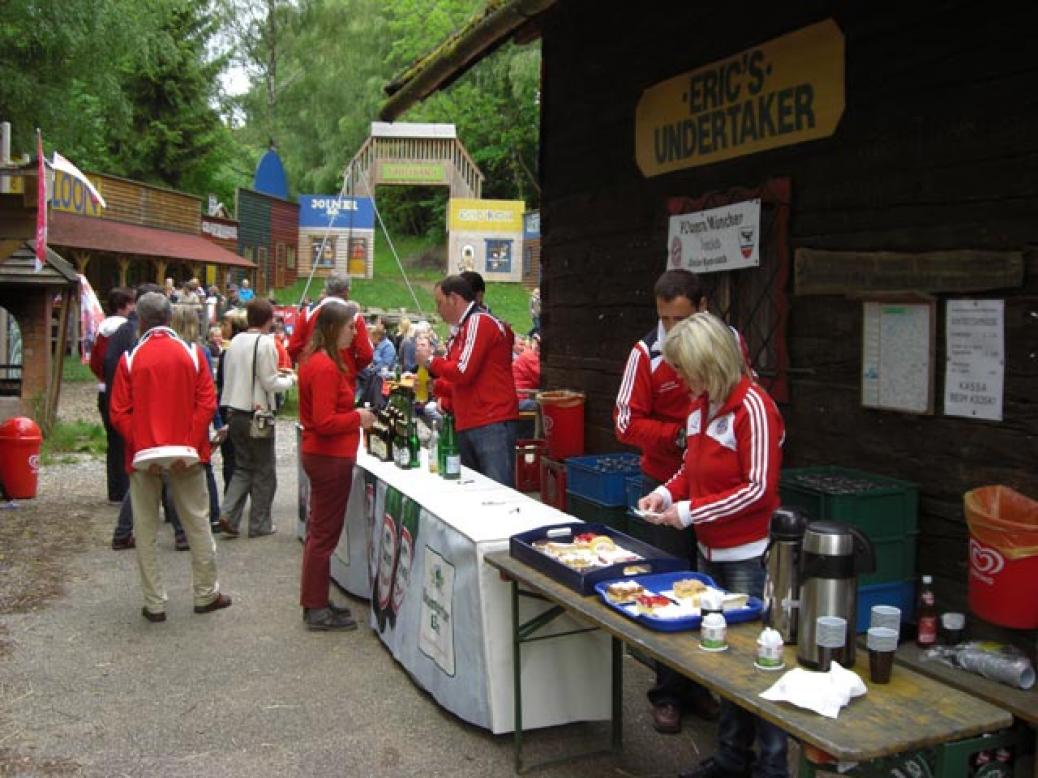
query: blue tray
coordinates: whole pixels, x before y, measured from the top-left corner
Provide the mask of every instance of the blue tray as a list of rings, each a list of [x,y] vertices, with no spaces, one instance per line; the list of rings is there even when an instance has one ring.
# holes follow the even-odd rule
[[[701,619],[698,615],[675,619],[663,619],[639,613],[632,613],[627,608],[627,604],[613,602],[606,595],[606,588],[617,579],[597,582],[594,588],[606,605],[627,617],[640,623],[653,630],[667,632],[689,631],[699,628]],[[672,588],[674,582],[683,579],[694,578],[713,588],[720,588],[711,577],[703,573],[687,572],[670,572],[637,576],[621,580],[633,580],[649,590],[658,593]],[[725,619],[728,624],[747,622],[759,619],[764,605],[760,599],[751,596],[745,607],[724,612]]]

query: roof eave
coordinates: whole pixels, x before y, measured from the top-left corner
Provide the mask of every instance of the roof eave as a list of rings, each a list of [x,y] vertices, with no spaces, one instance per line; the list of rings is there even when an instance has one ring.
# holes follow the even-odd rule
[[[448,38],[427,55],[419,60],[387,85],[384,91],[390,96],[379,111],[379,118],[391,122],[416,103],[424,99],[434,92],[449,85],[484,57],[491,53],[537,16],[550,9],[558,0],[509,0],[474,23]]]

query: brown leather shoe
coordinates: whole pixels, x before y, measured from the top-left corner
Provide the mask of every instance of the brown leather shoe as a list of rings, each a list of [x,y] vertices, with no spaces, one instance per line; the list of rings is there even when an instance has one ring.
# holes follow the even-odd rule
[[[149,611],[145,608],[142,608],[142,615],[150,622],[154,623],[165,622],[166,620],[166,612],[153,612]]]
[[[231,606],[232,602],[230,595],[219,593],[217,598],[207,605],[199,606],[194,606],[194,612],[200,614],[208,613]]]
[[[222,533],[229,538],[236,538],[240,536],[240,531],[231,526],[226,517],[221,516],[219,519],[219,527]]]
[[[687,706],[690,713],[705,721],[716,721],[719,717],[720,707],[717,701],[714,697],[705,687],[701,687],[693,696]]]
[[[669,703],[663,703],[652,706],[652,711],[654,727],[656,731],[665,734],[676,734],[681,732],[681,711],[679,706]]]

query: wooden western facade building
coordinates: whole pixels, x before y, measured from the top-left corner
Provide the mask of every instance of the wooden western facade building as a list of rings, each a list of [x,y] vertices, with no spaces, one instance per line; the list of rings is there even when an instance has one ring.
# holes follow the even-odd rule
[[[939,601],[948,609],[964,608],[968,559],[962,494],[982,484],[1005,484],[1038,499],[1038,104],[1031,98],[1038,66],[1019,36],[1038,22],[1036,7],[949,2],[897,8],[847,3],[708,5],[671,1],[637,5],[576,0],[515,0],[497,3],[395,82],[381,117],[392,120],[510,39],[522,44],[539,38],[542,49],[540,204],[543,387],[586,391],[586,437],[590,452],[618,450],[610,417],[629,348],[656,323],[653,280],[675,261],[683,262],[687,236],[672,233],[672,216],[706,219],[715,210],[756,202],[756,265],[725,271],[700,261],[712,308],[744,332],[762,382],[778,401],[787,427],[783,466],[839,465],[916,482],[920,492],[917,571],[935,574]],[[974,380],[980,353],[955,351],[986,325],[996,363],[990,382]],[[971,318],[957,313],[972,306],[995,313]]]

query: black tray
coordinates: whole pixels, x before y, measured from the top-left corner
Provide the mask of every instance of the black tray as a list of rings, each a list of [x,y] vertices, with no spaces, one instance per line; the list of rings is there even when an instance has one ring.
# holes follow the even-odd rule
[[[595,595],[595,584],[601,581],[657,573],[689,570],[689,563],[648,544],[601,523],[570,523],[545,526],[514,535],[510,538],[510,555],[582,595]],[[571,543],[572,536],[589,532],[610,537],[619,545],[642,557],[640,561],[625,562],[585,571],[574,570],[533,547],[533,542],[545,539]],[[625,575],[624,569],[633,566],[641,566],[649,569]]]

